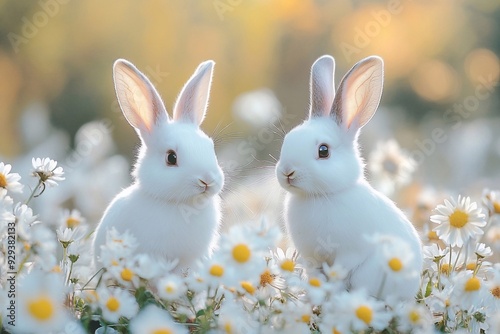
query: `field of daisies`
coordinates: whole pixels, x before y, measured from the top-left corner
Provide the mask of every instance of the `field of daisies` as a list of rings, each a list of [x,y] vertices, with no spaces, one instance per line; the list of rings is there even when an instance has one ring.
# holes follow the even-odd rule
[[[93,180],[86,178],[83,183],[71,184],[70,174],[95,175],[86,170],[67,168],[51,158],[33,158],[27,167],[0,161],[0,245],[1,279],[0,310],[3,331],[14,333],[142,333],[157,334],[178,333],[500,333],[500,264],[496,252],[500,251],[500,191],[484,190],[481,197],[472,199],[465,194],[443,197],[429,194],[412,214],[422,238],[425,261],[423,273],[412,272],[405,266],[409,258],[399,240],[385,239],[386,247],[379,247],[380,270],[386,275],[403,281],[413,275],[421,275],[420,290],[413,301],[405,303],[368,296],[364,290],[346,292],[342,283],[348,274],[342,267],[323,265],[316,275],[306,275],[306,269],[312,264],[290,247],[282,227],[272,215],[263,215],[254,221],[224,227],[217,248],[210,258],[204,259],[187,272],[177,272],[175,262],[159,262],[136,252],[137,242],[132,234],[110,231],[100,255],[105,267],[93,268],[91,251],[92,233],[95,227],[78,209],[63,209],[71,205],[86,208],[99,198],[99,192],[91,193],[85,190]],[[368,168],[389,194],[409,180],[414,168],[411,160],[395,141],[380,143],[368,158]],[[70,198],[56,195],[69,193],[84,195]],[[394,167],[401,169],[396,176]]]

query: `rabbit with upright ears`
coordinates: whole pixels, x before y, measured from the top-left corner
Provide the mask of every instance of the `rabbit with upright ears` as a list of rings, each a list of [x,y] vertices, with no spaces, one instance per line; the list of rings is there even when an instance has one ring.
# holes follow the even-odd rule
[[[360,129],[372,118],[378,107],[381,98],[383,82],[383,60],[375,56],[368,57],[357,63],[343,78],[336,95],[334,85],[334,59],[330,56],[322,56],[314,63],[311,70],[309,118],[285,136],[276,172],[280,184],[287,192],[284,212],[287,229],[295,246],[304,258],[313,263],[315,268],[319,268],[323,263],[340,265],[349,272],[345,282],[346,288],[364,288],[373,296],[385,298],[391,296],[400,299],[412,299],[419,289],[422,260],[421,242],[415,228],[393,202],[371,187],[364,177],[364,165],[358,149],[357,139]],[[403,280],[394,278],[385,272],[377,255],[383,245],[368,241],[379,236],[391,236],[404,241],[410,254],[405,254],[406,261],[404,265],[412,269],[412,275]]]
[[[95,233],[94,246],[94,259],[98,265],[102,245],[106,242],[106,232],[112,228],[122,233],[128,230],[138,241],[137,253],[145,253],[155,258],[165,260],[179,260],[178,270],[186,269],[197,260],[209,254],[217,238],[220,218],[220,200],[218,195],[223,188],[224,176],[216,158],[213,141],[199,127],[206,114],[214,62],[208,61],[201,63],[182,90],[175,104],[171,120],[158,93],[147,77],[128,61],[120,59],[114,63],[113,71],[116,94],[123,113],[128,122],[134,127],[141,141],[141,145],[133,171],[134,183],[118,194],[107,208]]]

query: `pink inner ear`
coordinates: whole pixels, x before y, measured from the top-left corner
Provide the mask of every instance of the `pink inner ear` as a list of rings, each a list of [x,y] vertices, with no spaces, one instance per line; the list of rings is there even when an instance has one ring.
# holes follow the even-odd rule
[[[143,131],[151,132],[155,124],[161,116],[160,113],[165,113],[163,105],[157,92],[148,79],[137,69],[129,62],[122,60],[116,62],[114,67],[115,83],[115,87],[117,95],[123,114],[131,125],[136,128]]]
[[[341,122],[349,129],[354,125],[357,129],[363,127],[372,117],[375,113],[378,107],[382,93],[383,75],[383,61],[377,57],[369,57],[356,64],[346,75],[342,80],[332,111]]]

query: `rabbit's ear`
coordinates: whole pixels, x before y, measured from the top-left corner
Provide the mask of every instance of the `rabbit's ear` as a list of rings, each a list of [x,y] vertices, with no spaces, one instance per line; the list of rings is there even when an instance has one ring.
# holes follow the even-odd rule
[[[175,104],[173,115],[174,120],[186,120],[200,126],[204,118],[207,109],[212,77],[213,69],[215,62],[211,60],[203,62],[199,65],[195,72],[185,85],[182,90]]]
[[[344,77],[341,82],[331,110],[331,115],[336,119],[337,123],[342,125],[349,129],[354,126],[356,130],[364,126],[372,117],[375,113],[378,107],[381,98],[383,86],[383,60],[377,56],[372,56],[359,61]]]
[[[310,107],[309,118],[328,115],[331,109],[335,94],[334,79],[335,61],[330,55],[324,55],[316,60],[311,69],[310,84]]]
[[[114,64],[113,69],[115,88],[118,100],[123,113],[128,122],[135,128],[141,131],[145,131],[151,133],[153,127],[160,119],[164,117],[168,120],[168,116],[163,103],[158,93],[148,78],[137,69],[133,64],[126,60],[122,59],[118,59]]]

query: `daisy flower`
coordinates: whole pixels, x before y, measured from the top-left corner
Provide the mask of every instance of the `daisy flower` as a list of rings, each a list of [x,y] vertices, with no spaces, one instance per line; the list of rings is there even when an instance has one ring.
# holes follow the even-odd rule
[[[100,260],[106,268],[107,267],[117,265],[120,259],[132,257],[138,245],[136,239],[128,230],[123,233],[119,233],[114,227],[107,231],[106,236],[106,241],[105,245],[101,245]]]
[[[431,333],[434,326],[432,315],[428,308],[420,304],[407,303],[395,308],[395,314],[398,320],[398,329],[402,332],[414,332],[418,333],[417,329],[423,332]]]
[[[218,329],[220,329],[222,333],[252,333],[256,332],[257,328],[257,324],[252,321],[249,316],[249,313],[245,312],[241,304],[238,304],[234,299],[228,298],[222,305],[220,309],[219,315],[217,319],[217,325]]]
[[[168,312],[154,305],[148,305],[134,318],[130,322],[129,328],[131,333],[138,334],[158,334],[162,333],[177,334],[186,334],[189,332],[187,327],[177,324]]]
[[[285,275],[293,274],[295,270],[299,268],[297,261],[298,257],[298,253],[295,249],[291,248],[287,248],[285,253],[282,248],[276,248],[275,252],[271,252],[272,258],[275,263],[277,267],[279,267],[281,273]]]
[[[396,187],[409,183],[411,179],[411,175],[415,169],[415,162],[406,151],[402,150],[396,140],[392,139],[385,142],[378,142],[375,150],[370,153],[368,166],[375,182],[378,183],[381,189],[385,193],[392,193]]]
[[[485,238],[489,245],[493,247],[496,251],[500,251],[500,225],[495,225],[497,226],[491,226],[486,233],[486,234]]]
[[[117,323],[120,317],[131,318],[137,314],[138,306],[134,297],[126,290],[119,288],[106,288],[102,287],[97,290],[98,301],[97,301],[102,311],[102,315],[105,320],[113,323]]]
[[[154,259],[146,254],[138,254],[133,257],[132,261],[133,265],[136,269],[137,275],[147,280],[151,280],[165,274],[170,272],[177,267],[178,259],[170,261],[165,260],[161,259]]]
[[[73,229],[80,226],[85,226],[86,222],[86,220],[77,209],[70,210],[66,209],[61,212],[61,213],[59,221],[59,225],[65,227],[72,229]]]
[[[486,293],[487,291],[485,281],[470,271],[464,271],[450,277],[453,288],[452,297],[452,303],[459,305],[462,310],[469,310],[473,306],[477,306],[481,304],[482,299],[486,297]]]
[[[69,317],[65,309],[64,304],[66,296],[66,289],[61,275],[54,273],[44,273],[38,270],[34,270],[19,279],[19,286],[16,298],[17,303],[16,308],[18,320],[13,332],[32,333],[48,333],[60,330],[69,319]],[[3,324],[7,326],[7,321]]]
[[[56,230],[57,238],[64,248],[66,248],[72,243],[75,241],[79,241],[83,238],[85,233],[85,229],[81,228],[77,228],[73,229],[64,227],[61,227]]]
[[[13,199],[9,196],[7,196],[7,190],[2,188],[0,188],[0,220],[4,222],[12,222],[16,219],[13,213]]]
[[[275,263],[270,262],[264,271],[260,273],[260,277],[257,290],[256,297],[260,300],[262,300],[278,295],[281,291],[286,289],[285,279],[279,274],[281,273],[279,270],[274,264]],[[240,283],[244,287],[245,283]],[[246,290],[250,293],[251,292],[247,289]]]
[[[30,232],[30,228],[37,223],[37,216],[33,214],[33,210],[29,207],[27,205],[18,203],[14,209],[14,214],[16,218],[16,222],[18,235],[23,241],[28,241],[31,237]]]
[[[451,201],[445,200],[445,205],[439,204],[436,209],[439,214],[431,215],[430,220],[439,225],[434,228],[440,239],[448,245],[460,247],[473,238],[484,233],[482,229],[486,224],[485,217],[475,202],[471,202],[470,198],[459,196],[457,201],[451,197]]]
[[[129,261],[123,260],[110,267],[108,267],[106,273],[104,277],[113,279],[123,286],[128,287],[139,287],[140,279],[136,272],[136,270]]]
[[[39,178],[40,182],[50,187],[58,185],[58,182],[65,180],[63,168],[59,166],[57,168],[57,161],[53,160],[49,158],[33,158],[32,161],[33,170],[32,175]]]
[[[309,277],[307,281],[303,283],[303,287],[306,292],[306,294],[311,303],[315,305],[319,305],[323,303],[327,294],[327,285],[323,277],[319,276],[313,276]]]
[[[3,188],[11,192],[22,193],[23,185],[19,181],[21,178],[19,174],[15,173],[10,173],[11,169],[11,165],[0,162],[0,188]]]
[[[485,284],[489,292],[489,297],[492,308],[496,311],[500,311],[500,264],[496,262],[492,267],[488,268],[486,276]]]
[[[439,241],[440,240],[436,232],[436,231],[433,230],[428,222],[424,222],[423,227],[421,235],[422,241],[425,243],[434,243]],[[427,220],[429,216],[426,216]]]
[[[172,301],[184,295],[187,291],[187,287],[182,279],[177,275],[172,274],[165,277],[159,280],[156,286],[158,292],[158,296],[165,300]]]
[[[439,245],[437,244],[433,244],[429,246],[423,246],[424,267],[427,268],[431,268],[432,264],[437,263],[442,259],[446,257],[450,250],[448,247],[441,249]]]
[[[493,253],[490,247],[487,246],[483,243],[477,243],[475,246],[474,254],[481,258],[491,257],[493,254]]]
[[[338,319],[342,319],[341,323],[338,324],[341,332],[349,333],[351,330],[358,331],[363,331],[369,329],[370,327],[378,331],[382,330],[386,328],[392,316],[386,309],[384,303],[368,296],[365,290],[357,290],[353,291],[340,293],[333,298],[333,311],[336,315]]]
[[[229,267],[234,269],[234,273],[237,277],[238,281],[243,280],[247,280],[253,276],[255,272],[263,272],[266,267],[265,257],[268,255],[269,249],[273,244],[274,238],[269,238],[267,233],[260,234],[258,230],[252,229],[250,226],[233,226],[228,233],[222,236],[220,249],[217,253],[218,258]]]
[[[488,211],[491,217],[492,216],[496,214],[500,214],[500,192],[499,190],[493,191],[485,190],[484,194],[483,195],[483,203],[488,210]]]
[[[410,247],[406,241],[394,236],[380,236],[374,239],[375,243],[381,245],[380,249],[382,253],[380,259],[382,262],[382,267],[390,277],[396,278],[397,277],[403,279],[414,276],[419,274],[412,267],[412,263],[414,255]]]

